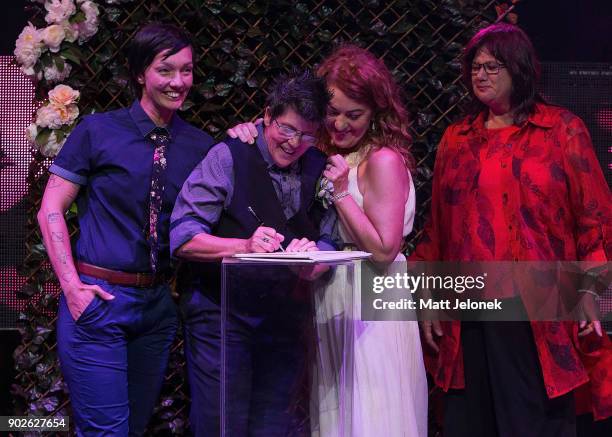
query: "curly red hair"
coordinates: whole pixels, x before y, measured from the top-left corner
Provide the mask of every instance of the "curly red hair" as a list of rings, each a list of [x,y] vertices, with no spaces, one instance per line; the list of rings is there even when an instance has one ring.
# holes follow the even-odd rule
[[[318,75],[325,78],[328,86],[334,86],[341,90],[347,97],[371,108],[373,112],[374,129],[370,129],[361,141],[358,148],[371,143],[375,148],[388,147],[398,152],[403,158],[406,165],[409,169],[414,169],[414,160],[410,151],[412,140],[409,130],[409,115],[402,102],[400,89],[383,61],[377,58],[367,50],[351,44],[347,44],[339,47],[323,60],[317,71]],[[324,131],[320,148],[327,154],[339,153],[332,144],[328,133]]]

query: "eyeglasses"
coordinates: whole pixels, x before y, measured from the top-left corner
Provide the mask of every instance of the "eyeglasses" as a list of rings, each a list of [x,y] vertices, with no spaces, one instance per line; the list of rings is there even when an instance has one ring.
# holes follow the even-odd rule
[[[479,63],[472,63],[471,68],[471,75],[477,75],[482,67],[484,69],[487,75],[494,75],[499,73],[500,69],[505,68],[505,65],[497,62],[491,61],[493,62]]]
[[[317,141],[317,137],[310,135],[304,134],[304,132],[299,131],[289,126],[280,123],[275,119],[273,120],[276,125],[278,130],[282,137],[288,140],[295,138],[300,142],[306,145],[315,145]]]

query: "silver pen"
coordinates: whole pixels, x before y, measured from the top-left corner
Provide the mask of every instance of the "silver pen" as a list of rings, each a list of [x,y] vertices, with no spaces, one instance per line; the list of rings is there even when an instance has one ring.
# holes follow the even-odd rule
[[[251,206],[248,206],[247,208],[250,214],[257,220],[259,224],[258,227],[260,227],[264,225],[264,224],[263,220],[259,217]],[[279,249],[283,252],[285,252],[285,250],[282,245],[279,245]]]

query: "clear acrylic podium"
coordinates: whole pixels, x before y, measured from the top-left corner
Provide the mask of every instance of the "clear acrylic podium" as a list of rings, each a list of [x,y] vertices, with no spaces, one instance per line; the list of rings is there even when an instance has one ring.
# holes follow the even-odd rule
[[[225,437],[268,436],[308,436],[323,422],[335,421],[334,428],[341,430],[340,436],[351,436],[351,397],[354,321],[359,320],[358,278],[361,260],[347,260],[322,263],[330,266],[330,270],[314,281],[299,278],[298,271],[314,266],[289,260],[259,261],[230,258],[224,258],[222,265],[221,316],[221,435]]]

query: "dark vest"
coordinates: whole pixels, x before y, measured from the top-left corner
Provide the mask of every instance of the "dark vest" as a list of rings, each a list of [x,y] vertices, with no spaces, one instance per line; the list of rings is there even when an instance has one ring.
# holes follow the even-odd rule
[[[325,212],[320,202],[315,201],[316,184],[325,166],[326,160],[325,155],[315,148],[308,149],[300,159],[301,165],[301,189],[300,208],[293,217],[286,219],[267,169],[267,164],[256,146],[244,143],[237,139],[228,139],[226,142],[232,155],[234,174],[234,187],[232,201],[223,211],[216,227],[212,229],[212,235],[228,238],[249,238],[260,224],[247,209],[250,205],[263,221],[265,226],[274,228],[286,237],[282,245],[287,246],[292,239],[305,237],[315,241],[320,237],[319,224]],[[282,289],[288,292],[295,286],[297,279],[286,267],[277,269],[250,267],[241,267],[242,274],[231,287],[236,288],[249,288],[251,294],[255,288],[268,291]],[[221,262],[210,263],[192,263],[192,270],[199,279],[199,288],[216,303],[220,302]]]
[[[232,202],[223,212],[217,225],[212,231],[213,235],[221,237],[249,238],[253,233],[259,224],[253,215],[249,213],[248,206],[252,207],[264,222],[265,226],[272,227],[285,236],[284,247],[294,238],[305,237],[311,240],[317,240],[319,236],[319,223],[324,211],[315,200],[316,183],[325,166],[325,157],[318,149],[310,148],[301,158],[301,191],[300,208],[294,216],[287,220],[277,196],[267,170],[267,164],[256,146],[243,143],[236,138],[227,142],[232,155],[235,180]]]

